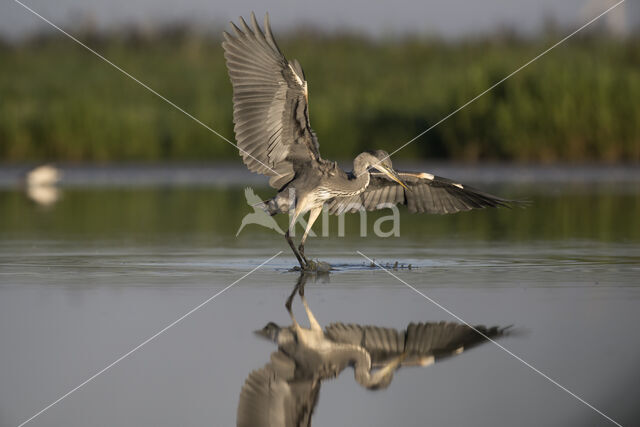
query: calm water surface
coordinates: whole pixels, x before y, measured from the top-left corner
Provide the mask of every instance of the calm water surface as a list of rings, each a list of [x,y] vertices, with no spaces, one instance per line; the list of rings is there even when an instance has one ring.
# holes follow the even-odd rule
[[[241,187],[215,187],[192,181],[177,186],[152,181],[139,185],[63,185],[58,202],[45,206],[37,203],[12,184],[0,188],[0,426],[16,426],[282,249],[282,254],[29,423],[34,426],[235,426],[237,401],[246,376],[267,363],[275,345],[252,334],[271,320],[284,326],[291,323],[283,305],[298,277],[286,271],[296,263],[281,236],[252,224],[235,237],[241,218],[250,211]],[[509,197],[529,198],[534,204],[526,210],[487,210],[440,217],[410,215],[401,209],[400,237],[379,239],[371,231],[375,216],[368,218],[368,237],[361,237],[358,217],[346,220],[345,237],[338,237],[335,218],[329,222],[328,238],[310,238],[306,253],[336,265],[338,270],[307,284],[306,295],[319,323],[348,322],[405,329],[410,322],[457,321],[452,316],[384,271],[370,269],[356,250],[384,263],[412,263],[412,268],[393,273],[470,324],[514,326],[518,332],[498,342],[624,426],[640,423],[640,332],[640,181],[599,183],[595,179],[529,183],[506,176],[477,185]],[[323,384],[313,423],[318,426],[354,425],[463,426],[526,425],[608,425],[605,418],[489,342],[435,366],[400,368],[387,390],[368,391],[357,385],[350,370]],[[293,305],[299,320],[305,316],[298,302]],[[256,189],[266,198],[272,190]]]

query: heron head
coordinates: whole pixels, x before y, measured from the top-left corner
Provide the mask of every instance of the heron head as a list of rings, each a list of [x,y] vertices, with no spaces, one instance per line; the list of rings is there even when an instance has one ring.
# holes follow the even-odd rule
[[[370,163],[368,166],[370,169],[374,169],[384,174],[394,181],[396,182],[406,189],[409,190],[405,183],[401,180],[397,172],[393,168],[390,156],[386,151],[382,150],[376,150],[374,151],[366,152],[371,156]]]
[[[266,326],[259,330],[253,331],[258,335],[271,341],[276,342],[279,333],[282,328],[273,322],[269,322]]]

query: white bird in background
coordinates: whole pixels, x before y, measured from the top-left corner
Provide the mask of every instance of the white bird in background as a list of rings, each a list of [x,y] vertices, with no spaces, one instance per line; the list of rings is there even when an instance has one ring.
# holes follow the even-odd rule
[[[60,170],[51,165],[43,165],[35,168],[28,172],[26,176],[26,182],[28,187],[39,186],[51,186],[55,185],[60,181],[62,174]]]
[[[26,187],[26,191],[29,198],[38,204],[44,206],[50,206],[57,202],[60,196],[60,192],[56,185],[62,179],[62,172],[57,168],[51,165],[41,165],[29,171],[26,175],[25,179]]]

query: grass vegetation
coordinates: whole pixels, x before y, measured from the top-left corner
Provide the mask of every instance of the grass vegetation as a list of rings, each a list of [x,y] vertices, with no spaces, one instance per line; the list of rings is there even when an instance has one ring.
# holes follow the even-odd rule
[[[455,41],[415,38],[375,41],[352,35],[326,35],[298,32],[279,37],[282,51],[303,63],[309,84],[311,121],[320,139],[322,154],[333,159],[350,158],[357,152],[374,147],[394,150],[547,48],[562,36],[553,33],[533,40],[503,35]],[[620,40],[590,35],[571,39],[443,123],[397,154],[397,158],[423,158],[533,162],[640,161],[640,38]],[[50,35],[0,47],[0,162],[61,161],[78,162],[155,161],[211,161],[237,158],[237,150],[67,38]],[[233,141],[231,89],[218,39],[180,29],[167,30],[148,36],[132,31],[119,34],[83,34],[78,36],[99,52]]]

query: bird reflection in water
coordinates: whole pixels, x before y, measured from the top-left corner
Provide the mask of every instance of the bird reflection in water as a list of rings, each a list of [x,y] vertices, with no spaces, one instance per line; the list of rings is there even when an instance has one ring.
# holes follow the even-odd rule
[[[496,338],[504,335],[508,328],[475,326],[476,331],[467,325],[450,322],[422,323],[410,323],[406,330],[399,331],[391,328],[338,323],[331,323],[323,330],[311,311],[303,291],[308,275],[302,274],[285,304],[293,324],[285,328],[271,322],[256,333],[277,343],[278,350],[271,354],[270,361],[262,368],[250,373],[241,391],[237,415],[237,426],[309,426],[317,402],[322,381],[336,377],[348,367],[353,367],[355,379],[360,385],[368,389],[383,389],[389,386],[396,370],[405,366],[427,366],[446,358],[457,355],[474,346],[487,342],[486,337]],[[296,293],[300,296],[310,323],[310,328],[303,328],[297,321],[291,309]]]

